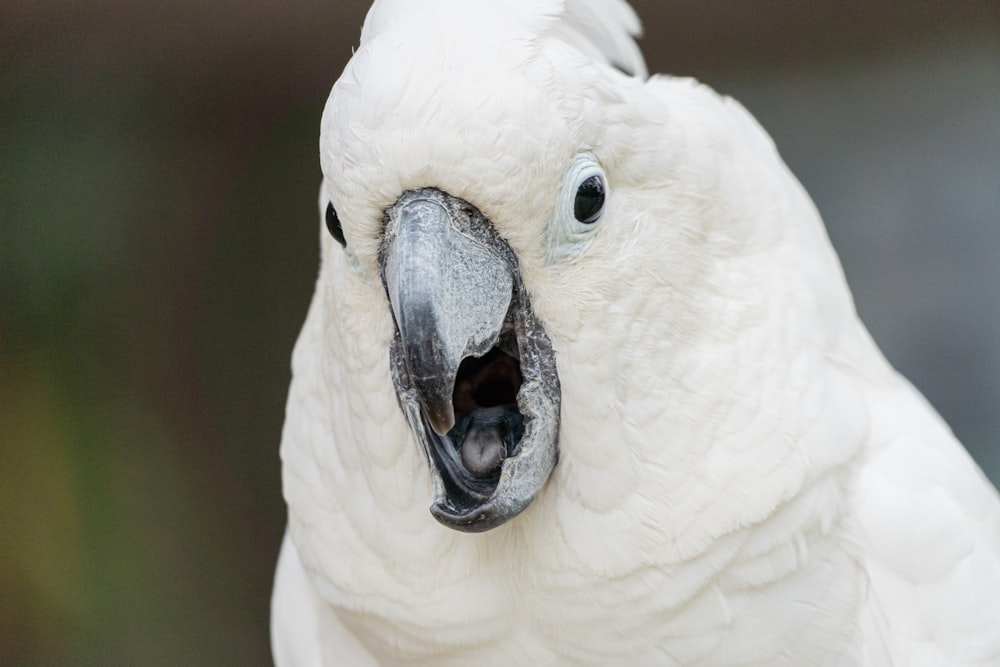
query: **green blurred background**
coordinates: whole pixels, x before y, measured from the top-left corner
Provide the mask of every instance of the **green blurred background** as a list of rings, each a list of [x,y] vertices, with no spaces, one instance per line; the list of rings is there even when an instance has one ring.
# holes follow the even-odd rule
[[[355,45],[367,3],[308,0],[299,3],[5,0],[0,9],[0,665],[269,665],[268,606],[272,570],[284,524],[277,453],[291,349],[312,291],[317,259],[318,121],[327,94]],[[891,360],[928,395],[994,480],[1000,478],[1000,344],[1000,3],[984,2],[648,2],[635,2],[646,27],[645,49],[652,70],[695,76],[740,99],[764,124],[825,215],[865,320]]]

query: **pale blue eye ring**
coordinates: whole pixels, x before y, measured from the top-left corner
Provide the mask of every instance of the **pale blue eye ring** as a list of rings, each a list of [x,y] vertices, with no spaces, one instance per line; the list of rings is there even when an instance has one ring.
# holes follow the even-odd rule
[[[594,155],[582,152],[576,157],[564,176],[553,218],[548,228],[548,256],[551,261],[567,261],[579,256],[588,245],[606,212],[610,195],[606,174]]]

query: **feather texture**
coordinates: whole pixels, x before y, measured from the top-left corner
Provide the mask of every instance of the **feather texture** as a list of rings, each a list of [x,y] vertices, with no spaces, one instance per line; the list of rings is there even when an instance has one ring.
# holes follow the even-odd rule
[[[1000,500],[920,394],[889,367],[861,324],[820,217],[762,129],[740,105],[691,80],[645,75],[635,14],[621,1],[379,0],[368,15],[358,51],[331,94],[322,122],[320,212],[332,201],[343,225],[347,249],[325,236],[315,295],[295,352],[281,451],[289,527],[278,569],[273,608],[274,655],[279,665],[352,665],[991,665],[1000,660]],[[460,534],[438,525],[427,511],[432,484],[425,459],[397,403],[388,365],[393,322],[375,263],[386,211],[404,190],[434,186],[477,205],[516,252],[523,281],[554,345],[562,390],[560,462],[536,501],[519,518],[481,535]],[[600,228],[566,260],[554,261],[545,253],[565,172],[581,152],[595,156],[607,174],[610,195]]]
[[[597,60],[602,60],[630,75],[642,78],[647,76],[645,61],[634,39],[641,36],[641,24],[631,7],[622,0],[566,0],[564,11],[552,31],[565,36],[566,41]]]

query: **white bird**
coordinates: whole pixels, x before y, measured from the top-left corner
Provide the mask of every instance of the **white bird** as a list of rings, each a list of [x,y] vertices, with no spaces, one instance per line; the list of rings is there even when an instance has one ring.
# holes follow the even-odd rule
[[[281,451],[288,524],[273,595],[272,643],[278,666],[627,665],[1000,665],[1000,502],[997,494],[925,399],[887,364],[861,323],[819,216],[765,133],[739,104],[690,79],[647,75],[637,46],[638,19],[622,0],[378,0],[366,19],[359,47],[330,95],[321,124],[321,208],[326,227],[316,292],[296,348]]]

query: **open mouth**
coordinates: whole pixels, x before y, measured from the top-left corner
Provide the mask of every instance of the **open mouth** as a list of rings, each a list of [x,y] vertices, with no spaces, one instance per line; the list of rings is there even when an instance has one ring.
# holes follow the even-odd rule
[[[517,455],[525,430],[524,417],[517,405],[517,395],[522,383],[515,333],[509,328],[500,338],[498,344],[481,357],[468,356],[461,362],[456,377],[452,400],[456,424],[443,436],[438,435],[426,424],[427,434],[433,445],[431,454],[440,471],[448,495],[457,510],[470,510],[490,498],[496,490],[504,460]]]
[[[522,281],[516,255],[486,217],[469,203],[432,188],[408,191],[386,213],[386,226],[379,256],[380,272],[396,328],[390,351],[390,368],[399,403],[428,459],[435,496],[429,512],[442,524],[466,532],[480,532],[499,526],[524,510],[541,491],[558,459],[560,389],[552,343],[535,313]]]

